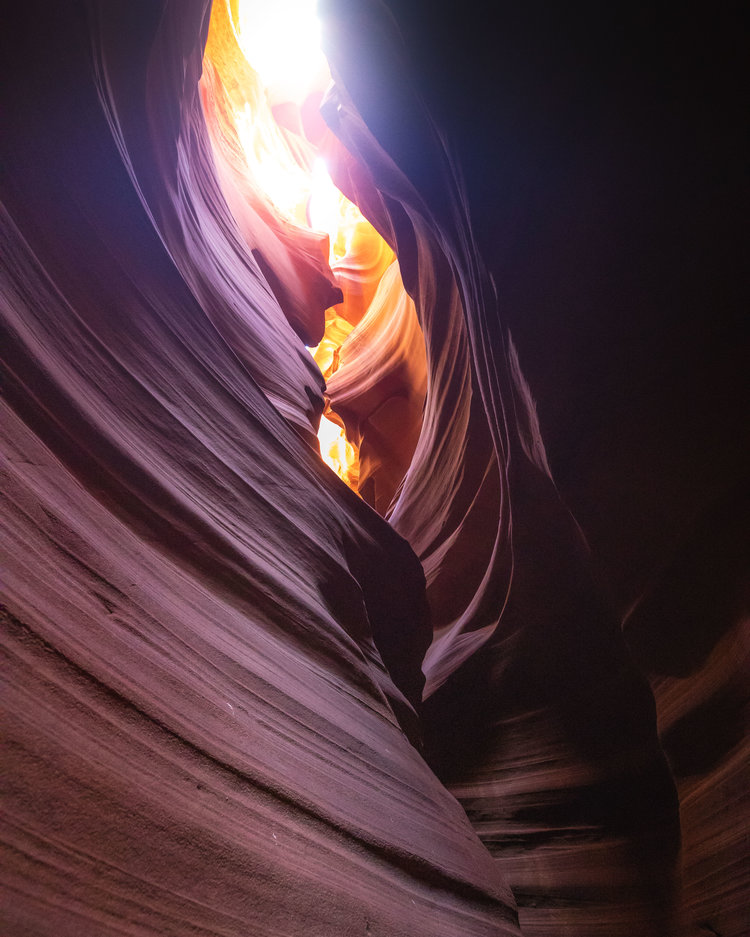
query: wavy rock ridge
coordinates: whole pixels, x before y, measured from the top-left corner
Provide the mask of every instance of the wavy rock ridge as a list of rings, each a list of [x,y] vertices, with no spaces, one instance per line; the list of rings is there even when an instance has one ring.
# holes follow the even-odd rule
[[[360,282],[367,294],[328,386],[304,346],[321,338],[327,312],[357,293],[357,265],[329,268],[321,238],[274,212],[247,174],[229,106],[249,91],[229,85],[222,65],[237,8],[215,1],[225,31],[209,33],[209,0],[141,4],[93,1],[60,6],[28,3],[16,9],[3,62],[2,288],[4,649],[7,656],[4,861],[5,931],[13,935],[510,935],[741,934],[747,884],[742,872],[745,752],[747,596],[735,448],[716,450],[724,481],[705,493],[692,528],[677,498],[663,510],[672,532],[658,554],[627,531],[621,553],[590,517],[596,486],[570,483],[576,470],[603,463],[593,430],[582,431],[580,456],[541,443],[557,384],[541,375],[525,323],[498,301],[507,271],[481,206],[460,119],[430,98],[428,46],[410,45],[420,5],[407,5],[397,21],[381,2],[326,2],[321,12],[335,84],[321,107],[331,132],[322,143],[336,181],[394,250],[405,294],[391,264],[375,289],[364,252]],[[322,465],[313,436],[328,399],[358,443],[370,507]],[[309,143],[280,129],[292,159],[310,159]],[[617,558],[630,555],[641,574],[617,575]],[[560,495],[561,489],[587,521],[582,532]],[[627,649],[616,607],[628,604]],[[518,360],[529,366],[542,421]]]

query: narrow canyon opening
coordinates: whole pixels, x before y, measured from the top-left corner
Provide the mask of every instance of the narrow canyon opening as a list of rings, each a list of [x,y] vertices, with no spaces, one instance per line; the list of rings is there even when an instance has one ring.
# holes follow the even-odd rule
[[[345,194],[347,165],[352,159],[324,121],[320,110],[332,77],[321,49],[315,0],[241,0],[213,5],[201,81],[201,97],[222,187],[233,215],[290,324],[308,349],[326,381],[325,405],[316,434],[322,458],[348,486],[385,517],[407,469],[420,434],[427,379],[424,341],[413,300],[406,294],[394,248]],[[254,216],[260,216],[278,239],[258,245]],[[299,280],[309,306],[301,311],[291,297]],[[286,264],[285,277],[278,273],[278,263]]]
[[[744,936],[747,930],[748,650],[746,376],[739,226],[739,123],[731,101],[739,24],[678,9],[663,34],[632,5],[500,4],[492,12],[415,0],[320,0],[323,41],[334,81],[313,57],[303,79],[287,66],[308,59],[309,7],[281,15],[305,37],[274,46],[237,0],[26,0],[13,6],[0,59],[0,361],[2,365],[0,501],[4,734],[3,934],[42,937],[298,937],[602,937]]]

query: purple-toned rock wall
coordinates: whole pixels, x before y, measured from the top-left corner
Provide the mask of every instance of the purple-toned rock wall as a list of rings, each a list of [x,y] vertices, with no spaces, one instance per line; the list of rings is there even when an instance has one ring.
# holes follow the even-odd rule
[[[368,316],[328,389],[342,400],[380,490],[379,515],[322,464],[313,441],[327,388],[305,346],[321,335],[324,310],[341,299],[316,237],[280,222],[241,174],[222,114],[227,92],[205,52],[209,0],[19,4],[2,39],[2,227],[3,649],[6,657],[3,856],[4,932],[14,937],[82,935],[399,935],[742,936],[747,898],[747,528],[739,482],[746,459],[729,213],[731,114],[684,90],[698,35],[679,20],[667,91],[651,72],[659,33],[652,22],[641,67],[628,54],[639,23],[614,32],[596,17],[579,33],[579,11],[511,13],[497,33],[464,11],[450,19],[417,3],[325,2],[320,13],[335,83],[321,109],[339,143],[327,142],[334,179],[394,248],[409,301],[398,303],[407,342]],[[715,145],[692,150],[670,177],[668,155],[709,128]],[[379,355],[367,370],[366,333],[372,331]]]

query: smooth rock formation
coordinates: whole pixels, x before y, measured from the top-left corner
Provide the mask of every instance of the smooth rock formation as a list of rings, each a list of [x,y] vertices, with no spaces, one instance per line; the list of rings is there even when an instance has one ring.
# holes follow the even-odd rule
[[[399,52],[398,35],[376,8],[364,24],[337,7],[331,48],[349,50],[357,71],[330,54],[354,100],[338,99],[334,131],[370,170],[392,226],[405,284],[414,297],[424,332],[430,372],[422,436],[389,519],[414,547],[425,567],[435,640],[425,658],[427,754],[436,771],[461,802],[515,893],[528,933],[615,934],[669,934],[673,927],[673,870],[678,844],[676,799],[657,737],[650,691],[630,659],[615,618],[595,586],[583,538],[554,489],[540,438],[534,408],[499,310],[494,289],[473,239],[465,192],[449,147],[434,129],[412,89],[405,51],[390,63],[388,97],[399,100],[390,116],[397,127],[409,126],[410,143],[430,159],[412,178],[392,162],[350,107],[357,103],[366,121],[373,87],[364,83],[369,55]]]
[[[5,57],[3,356],[7,378],[3,425],[7,462],[3,513],[7,725],[4,930],[10,934],[446,934],[516,934],[514,902],[459,806],[433,776],[413,745],[419,735],[415,714],[423,682],[419,666],[427,641],[422,570],[405,542],[327,469],[294,428],[322,406],[316,367],[290,327],[221,197],[197,96],[208,4],[135,5],[129,3],[19,10],[12,55]],[[162,155],[177,160],[165,178]]]
[[[497,32],[468,10],[445,13],[422,1],[326,0],[320,10],[334,82],[315,117],[316,91],[299,109],[265,99],[249,66],[237,63],[236,0],[91,1],[19,4],[4,35],[0,83],[3,110],[1,336],[3,371],[3,648],[6,655],[2,931],[13,936],[204,935],[426,937],[469,935],[744,937],[748,902],[747,849],[747,453],[732,212],[734,112],[687,80],[721,58],[720,81],[734,79],[728,25],[699,30],[675,12],[668,54],[657,21],[587,9],[503,8]],[[325,153],[335,181],[389,245],[365,239],[329,267],[326,239],[276,205],[258,183],[270,151],[294,167]],[[361,499],[320,461],[314,434],[329,403],[360,448]],[[327,383],[308,351],[334,317],[350,318]],[[252,137],[261,110],[265,137]]]

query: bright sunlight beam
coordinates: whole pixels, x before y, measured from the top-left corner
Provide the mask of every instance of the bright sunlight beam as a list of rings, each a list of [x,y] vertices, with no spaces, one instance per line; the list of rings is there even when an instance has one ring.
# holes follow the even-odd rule
[[[264,3],[244,1],[239,8],[239,41],[247,59],[258,73],[271,99],[290,100],[300,105],[324,69],[327,73],[327,64],[320,47],[320,25],[316,15],[316,0],[274,0]]]

